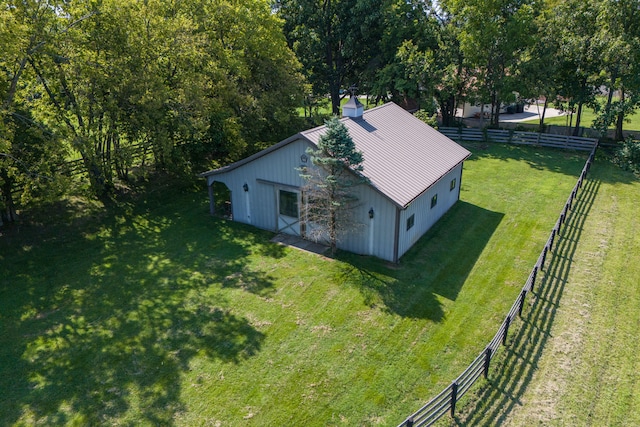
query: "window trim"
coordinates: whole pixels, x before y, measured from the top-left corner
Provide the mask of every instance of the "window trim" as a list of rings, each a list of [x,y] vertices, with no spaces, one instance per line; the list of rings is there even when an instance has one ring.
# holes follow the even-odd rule
[[[406,231],[410,230],[415,224],[415,214],[413,214],[407,218],[406,227]]]
[[[284,189],[279,189],[279,193],[278,208],[279,215],[288,217],[293,218],[299,218],[299,207],[298,192],[289,191]],[[295,215],[290,215],[294,211],[291,209],[295,209]],[[294,201],[292,196],[296,199]],[[284,193],[285,197],[282,197]]]

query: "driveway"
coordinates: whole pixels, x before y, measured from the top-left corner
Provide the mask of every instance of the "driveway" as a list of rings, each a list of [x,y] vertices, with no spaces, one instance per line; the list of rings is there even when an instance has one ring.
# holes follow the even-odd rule
[[[508,123],[519,122],[530,120],[539,119],[543,111],[543,104],[533,104],[531,105],[525,105],[523,113],[517,113],[513,114],[501,113],[500,116],[500,122],[504,122]],[[564,115],[565,113],[559,110],[552,108],[547,107],[545,114],[545,119]]]

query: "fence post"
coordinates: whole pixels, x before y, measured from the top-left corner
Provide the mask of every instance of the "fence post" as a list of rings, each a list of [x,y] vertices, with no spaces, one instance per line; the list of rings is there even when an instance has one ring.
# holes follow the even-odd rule
[[[510,316],[507,316],[506,320],[505,318],[505,330],[504,330],[502,342],[503,346],[506,346],[507,337],[508,331],[510,324],[511,320]]]
[[[551,240],[550,238],[549,246],[549,250],[552,249],[552,248],[557,231],[557,230],[555,227],[552,231]]]
[[[518,313],[519,317],[522,317],[522,314],[524,302],[526,296],[526,292],[527,292],[524,288],[521,292],[519,306]]]
[[[405,420],[404,425],[406,427],[413,427],[414,423],[414,421],[413,417],[410,416]]]
[[[457,401],[458,383],[454,381],[451,386],[451,417],[453,418],[455,415],[455,409]]]
[[[538,270],[538,266],[535,266],[533,270],[532,279],[530,289],[531,292],[533,292],[535,284],[537,274]],[[546,247],[545,248],[546,250]]]
[[[541,270],[542,268],[543,270],[546,259],[547,254],[549,247],[547,246],[545,246],[543,252],[541,261],[540,266]],[[535,279],[535,275],[534,273],[534,277]],[[532,286],[533,288],[533,283]]]
[[[485,355],[483,372],[485,379],[488,379],[488,375],[489,371],[491,357],[492,351],[490,346],[487,346],[485,350]]]

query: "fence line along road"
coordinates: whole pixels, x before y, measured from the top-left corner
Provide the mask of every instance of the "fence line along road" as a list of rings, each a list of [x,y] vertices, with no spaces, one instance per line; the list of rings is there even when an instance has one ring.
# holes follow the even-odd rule
[[[519,294],[494,337],[485,348],[468,367],[446,388],[415,412],[405,419],[398,427],[424,427],[432,425],[448,412],[454,418],[457,402],[481,376],[487,378],[491,361],[501,347],[507,345],[507,338],[510,326],[517,317],[522,315],[523,308],[527,295],[534,291],[537,275],[544,267],[546,259],[562,226],[566,221],[574,202],[594,160],[597,147],[597,140],[594,141],[591,152],[583,168],[579,178],[567,200],[556,222],[546,243]]]
[[[472,128],[442,127],[438,130],[451,139],[458,141],[483,142],[493,142],[561,148],[577,150],[590,151],[596,146],[598,140],[593,138],[589,138],[531,132],[527,132],[508,130],[489,129],[483,130]]]

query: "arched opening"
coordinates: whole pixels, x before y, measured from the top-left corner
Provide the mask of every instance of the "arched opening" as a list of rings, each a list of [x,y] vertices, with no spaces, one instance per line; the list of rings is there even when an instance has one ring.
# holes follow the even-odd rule
[[[234,219],[233,218],[233,212],[231,198],[231,192],[225,184],[221,182],[215,181],[212,185],[213,192],[214,208],[214,215],[220,217],[230,220]]]

